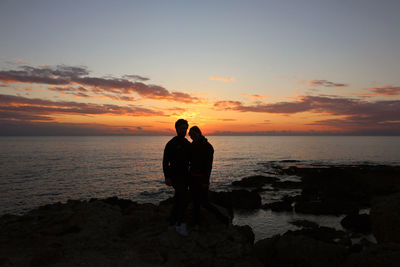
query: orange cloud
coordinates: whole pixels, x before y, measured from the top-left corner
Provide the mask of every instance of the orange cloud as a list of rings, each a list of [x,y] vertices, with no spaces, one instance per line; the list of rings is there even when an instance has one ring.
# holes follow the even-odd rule
[[[236,79],[233,77],[229,78],[223,77],[218,77],[212,76],[211,75],[210,80],[216,81],[231,82],[235,81]]]

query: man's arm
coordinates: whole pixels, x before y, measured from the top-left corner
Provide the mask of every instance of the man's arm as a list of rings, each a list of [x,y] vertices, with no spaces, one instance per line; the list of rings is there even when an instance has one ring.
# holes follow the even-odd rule
[[[163,171],[165,179],[165,184],[171,187],[172,183],[170,175],[170,168],[169,166],[170,162],[169,143],[166,144],[163,155]]]

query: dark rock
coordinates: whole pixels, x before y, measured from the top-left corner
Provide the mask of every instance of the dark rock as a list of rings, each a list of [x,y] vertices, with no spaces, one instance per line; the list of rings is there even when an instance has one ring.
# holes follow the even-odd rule
[[[272,185],[274,188],[283,189],[301,189],[303,184],[301,183],[303,182],[289,181],[275,181],[277,182],[273,182]]]
[[[289,223],[299,227],[308,228],[317,228],[320,226],[316,223],[311,221],[305,220],[296,220],[292,221],[289,221]]]
[[[365,238],[363,238],[357,243],[352,244],[349,250],[352,253],[358,253],[369,247],[374,246],[377,244],[373,243]]]
[[[392,243],[386,243],[384,244],[380,244],[371,246],[363,250],[359,253],[353,253],[349,256],[345,262],[344,267],[377,267],[375,266],[384,267],[395,267],[399,266],[400,260],[400,244]]]
[[[350,214],[343,218],[340,223],[345,228],[354,232],[366,234],[371,233],[371,226],[370,215],[366,214]]]
[[[292,203],[287,201],[277,201],[279,202],[268,203],[263,205],[262,208],[263,209],[270,209],[275,212],[291,211],[293,210]]]
[[[343,231],[337,230],[332,228],[321,226],[320,227],[312,228],[304,228],[299,230],[293,231],[289,231],[287,232],[293,235],[301,235],[309,237],[313,239],[321,241],[327,243],[337,244],[341,244],[345,246],[347,246],[351,245],[351,240],[348,234]]]
[[[270,209],[275,212],[281,212],[285,211],[289,212],[293,211],[293,204],[297,198],[297,196],[287,196],[287,195],[283,197],[281,201],[279,201],[271,203],[264,204],[262,207],[264,209]]]
[[[256,191],[238,190],[234,190],[229,192],[215,192],[209,191],[209,197],[210,201],[228,209],[228,210],[237,209],[256,209],[261,207],[261,198]]]
[[[36,253],[32,258],[30,262],[31,267],[32,266],[44,266],[53,265],[53,266],[59,262],[63,259],[63,254],[61,249],[47,248],[48,249],[41,250]]]
[[[119,206],[122,210],[131,207],[133,205],[137,204],[136,203],[130,200],[126,199],[120,199],[117,197],[110,197],[103,200],[100,200],[108,204],[113,205]]]
[[[300,235],[289,232],[283,235],[261,240],[255,243],[253,252],[255,257],[265,266],[333,266],[340,266],[345,259],[348,250],[342,245],[323,242],[304,235]]]
[[[236,181],[232,182],[233,187],[234,186],[247,187],[251,187],[260,188],[264,186],[266,184],[272,183],[277,181],[278,179],[274,177],[269,177],[260,175],[256,175],[254,176],[246,177],[240,180],[241,181]]]
[[[302,196],[304,200],[313,201],[331,202],[334,200],[355,205],[358,209],[370,206],[372,198],[376,196],[399,192],[400,188],[400,167],[384,166],[367,166],[345,166],[315,167],[311,168],[303,167],[294,167],[290,169],[289,173],[301,176],[303,184]]]
[[[295,211],[300,213],[320,215],[331,215],[350,214],[358,212],[358,204],[351,202],[346,202],[336,199],[314,200],[303,199],[296,200],[295,207]]]
[[[372,226],[372,231],[378,242],[395,242],[400,243],[400,194],[394,194],[389,196],[379,197],[374,200],[370,211],[370,215]]]
[[[260,261],[263,265],[264,266],[278,266],[277,263],[278,260],[276,256],[277,252],[277,243],[281,237],[280,235],[277,235],[270,238],[266,238],[258,241],[254,244],[253,251],[253,257]]]
[[[254,240],[254,234],[249,226],[226,226],[217,220],[214,214],[202,209],[202,218],[204,223],[197,232],[192,232],[189,226],[190,235],[186,237],[179,236],[175,231],[167,232],[167,220],[171,207],[168,201],[158,206],[151,204],[140,204],[115,198],[103,200],[79,201],[69,201],[64,204],[47,205],[31,211],[21,216],[0,216],[0,264],[15,266],[150,266],[155,265],[178,266],[196,266],[200,263],[204,266],[231,266],[240,261],[243,267],[247,262],[242,259],[249,259]]]

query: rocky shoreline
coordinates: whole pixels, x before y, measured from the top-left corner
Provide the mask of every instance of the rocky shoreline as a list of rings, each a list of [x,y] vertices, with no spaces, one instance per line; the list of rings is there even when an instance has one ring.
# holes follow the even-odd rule
[[[346,232],[320,226],[310,221],[292,221],[301,229],[254,242],[254,235],[250,226],[222,225],[212,215],[203,210],[204,223],[198,231],[191,231],[187,238],[167,230],[167,219],[171,205],[171,198],[157,204],[142,204],[115,197],[83,201],[77,200],[42,206],[23,215],[4,215],[0,217],[0,266],[399,266],[400,259],[400,167],[367,166],[315,166],[276,168],[277,173],[300,176],[301,180],[294,182],[283,181],[267,175],[247,177],[232,184],[238,188],[228,192],[210,192],[210,200],[232,215],[236,209],[270,209],[275,212],[290,211],[300,213],[346,215],[341,223]],[[301,193],[295,196],[285,196],[279,201],[263,204],[259,193],[265,190],[279,190],[288,188],[299,189]],[[361,237],[365,234],[373,234],[377,242],[373,243]],[[361,208],[370,210],[369,214],[360,214]],[[189,209],[188,224],[192,223]],[[356,243],[352,241],[356,238],[360,240]]]

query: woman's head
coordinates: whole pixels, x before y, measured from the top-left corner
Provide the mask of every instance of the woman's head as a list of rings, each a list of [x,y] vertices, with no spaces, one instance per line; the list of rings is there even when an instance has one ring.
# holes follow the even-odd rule
[[[194,126],[190,128],[189,133],[190,138],[194,141],[198,140],[202,135],[202,133],[198,126]]]

